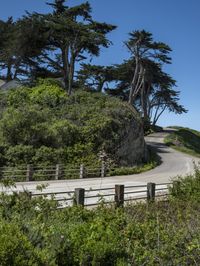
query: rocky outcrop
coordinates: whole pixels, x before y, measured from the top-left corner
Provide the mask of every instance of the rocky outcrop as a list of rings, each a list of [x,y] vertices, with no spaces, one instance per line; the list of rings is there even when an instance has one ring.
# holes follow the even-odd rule
[[[116,155],[119,159],[119,164],[125,166],[133,166],[141,162],[143,162],[147,160],[147,150],[144,138],[142,123],[139,119],[135,117],[131,121],[121,132],[121,141],[116,151]]]

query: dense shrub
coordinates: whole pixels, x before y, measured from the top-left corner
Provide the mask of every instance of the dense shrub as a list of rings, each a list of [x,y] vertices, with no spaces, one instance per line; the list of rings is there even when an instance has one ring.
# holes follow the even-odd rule
[[[35,151],[33,147],[34,146],[28,145],[20,145],[22,144],[18,145],[8,147],[8,148],[5,153],[5,158],[8,165],[12,166],[26,164],[33,163],[33,156],[35,155]]]
[[[98,93],[91,93],[82,91],[78,91],[69,98],[63,89],[57,85],[57,82],[52,80],[40,80],[38,84],[32,88],[20,88],[9,91],[7,95],[1,96],[5,106],[2,110],[2,117],[0,117],[0,144],[7,147],[5,154],[2,150],[0,161],[2,167],[4,164],[11,165],[17,165],[31,163],[53,164],[61,162],[67,165],[75,165],[82,162],[95,166],[99,164],[98,157],[98,153],[103,149],[111,160],[117,160],[114,153],[114,147],[119,143],[121,136],[121,130],[134,119],[139,119],[135,111],[126,104],[117,99]]]
[[[153,203],[148,205],[144,204],[134,204],[127,205],[124,209],[120,208],[116,209],[112,205],[107,207],[102,205],[96,209],[88,210],[81,207],[74,207],[63,209],[57,209],[57,204],[52,200],[48,200],[42,197],[32,198],[26,193],[16,194],[8,196],[1,194],[0,219],[1,217],[0,228],[0,257],[1,265],[70,265],[100,265],[104,266],[119,265],[199,265],[200,261],[199,252],[200,224],[200,213],[199,205],[191,201],[187,203],[177,200]]]
[[[180,199],[184,201],[188,201],[193,200],[194,201],[200,202],[200,164],[198,165],[194,165],[194,174],[188,174],[187,176],[183,177],[179,177],[175,180],[174,181],[174,185],[170,190],[173,197]]]
[[[19,226],[14,223],[6,223],[6,221],[5,220],[1,220],[0,225],[0,258],[1,264],[2,266],[15,265],[27,266],[28,265],[38,265],[41,261],[39,257],[35,251],[33,246],[26,235],[21,231]]]
[[[39,147],[41,148],[35,149],[35,153],[32,159],[34,165],[38,165],[42,164],[42,165],[46,164],[48,165],[52,164],[55,165],[59,163],[63,163],[65,160],[65,153],[64,149],[61,148],[57,149],[49,147],[43,146]]]
[[[51,114],[48,109],[42,109],[38,106],[33,105],[27,105],[17,108],[11,107],[6,109],[0,122],[0,129],[2,137],[1,141],[6,144],[11,146],[20,145],[31,145],[39,147],[41,145],[45,145],[51,144],[51,137],[48,131],[48,124],[49,126],[48,119]]]
[[[0,193],[0,262],[1,266],[14,265],[28,265],[73,266],[86,265],[115,266],[144,265],[152,266],[157,265],[200,265],[199,247],[200,231],[200,215],[199,194],[200,188],[199,184],[200,170],[196,165],[194,175],[177,179],[178,187],[175,185],[168,200],[148,203],[127,203],[124,208],[117,208],[113,205],[104,205],[103,200],[99,207],[91,210],[77,206],[61,209],[53,196],[50,200],[45,196],[33,197],[26,191],[19,193],[14,192],[9,195],[5,193],[13,183],[8,180],[4,181],[4,193]],[[38,189],[42,190],[42,184]]]

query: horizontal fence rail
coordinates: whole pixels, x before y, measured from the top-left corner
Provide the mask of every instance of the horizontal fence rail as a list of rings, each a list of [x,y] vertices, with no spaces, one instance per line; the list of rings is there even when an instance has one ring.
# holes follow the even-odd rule
[[[15,167],[10,167],[6,166],[4,167],[0,167],[0,179],[3,179],[8,178],[12,179],[16,182],[42,181],[58,180],[71,179],[78,179],[100,177],[104,177],[113,169],[110,169],[106,168],[105,164],[101,164],[101,165],[95,168],[87,167],[82,164],[78,167],[74,168],[73,169],[61,164],[57,164],[54,166],[40,166],[26,165]]]
[[[54,197],[53,199],[59,203],[61,208],[62,208],[74,205],[79,205],[88,207],[93,206],[97,206],[102,203],[103,204],[107,204],[114,203],[118,207],[123,206],[125,202],[141,200],[140,201],[154,202],[156,198],[161,198],[165,197],[169,195],[169,186],[172,186],[173,183],[162,183],[158,184],[152,183],[147,183],[147,185],[142,185],[128,186],[117,184],[113,187],[103,188],[99,189],[95,189],[75,188],[75,190],[68,191],[52,192],[43,192],[39,193],[32,192],[31,195],[32,197],[36,197],[40,196],[48,198]]]

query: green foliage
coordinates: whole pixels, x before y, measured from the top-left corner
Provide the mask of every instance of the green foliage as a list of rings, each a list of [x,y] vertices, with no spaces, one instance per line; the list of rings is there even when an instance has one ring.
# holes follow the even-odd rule
[[[80,140],[81,140],[81,134],[80,129],[76,125],[71,122],[67,120],[61,120],[59,121],[55,121],[49,128],[49,132],[53,139],[53,141],[57,147],[67,146],[71,146],[75,144]]]
[[[20,265],[24,266],[31,265],[37,265],[37,262],[39,262],[37,258],[37,254],[38,253],[34,252],[34,249],[26,235],[22,232],[21,233],[19,228],[16,224],[12,223],[7,224],[5,221],[1,221],[0,224],[0,239],[1,243],[0,248],[0,258],[1,264],[2,266],[13,265]]]
[[[69,97],[64,90],[60,87],[51,79],[46,80],[39,80],[36,87],[28,88],[24,87],[9,91],[5,100],[5,108],[0,119],[0,141],[2,145],[0,162],[1,166],[6,165],[14,166],[27,164],[46,165],[61,163],[72,167],[82,163],[95,166],[99,165],[98,153],[103,149],[107,153],[109,158],[113,159],[115,155],[114,147],[118,145],[122,137],[121,130],[131,123],[134,118],[139,124],[139,119],[134,109],[117,99],[98,93],[91,93],[82,91],[78,91]]]
[[[184,177],[178,177],[175,181],[174,179],[174,184],[171,188],[170,190],[173,197],[177,198],[183,201],[197,201],[199,204],[200,200],[200,164],[198,165],[194,165],[194,174],[188,175]]]
[[[138,174],[143,172],[148,171],[152,169],[161,164],[161,160],[159,156],[157,155],[156,151],[152,148],[148,148],[148,155],[149,159],[147,163],[141,164],[134,167],[122,167],[116,168],[118,167],[113,168],[111,167],[109,171],[109,175],[111,176],[126,175]]]
[[[4,91],[0,91],[0,111],[1,109],[0,117],[1,119],[2,113],[5,109],[7,105],[7,95]]]
[[[1,194],[0,197],[1,204],[0,209],[0,239],[1,243],[0,250],[0,255],[1,265],[50,265],[55,266],[88,265],[117,266],[126,265],[199,265],[200,261],[199,254],[200,222],[199,203],[192,201],[171,200],[163,202],[161,201],[148,205],[144,204],[129,204],[124,208],[115,208],[111,205],[107,207],[103,205],[93,210],[88,210],[81,207],[71,207],[64,209],[56,209],[57,205],[53,198],[48,200],[44,197],[31,197],[26,191],[20,194],[14,193],[11,195]]]
[[[21,145],[10,146],[6,151],[5,155],[5,159],[8,165],[13,166],[17,165],[28,164],[33,162],[33,156],[35,155],[35,151],[33,147],[34,146],[23,145],[19,144]]]
[[[67,96],[65,92],[59,87],[59,82],[54,81],[50,79],[45,80],[41,80],[40,78],[38,86],[34,87],[31,92],[30,97],[31,102],[34,103],[44,106],[52,107],[56,107],[66,102]]]
[[[0,128],[2,136],[2,142],[8,145],[14,146],[15,145],[30,145],[37,146],[42,144],[43,145],[50,143],[50,140],[48,132],[48,119],[52,113],[47,109],[41,109],[40,106],[27,104],[19,107],[20,108],[9,107],[6,109],[0,122]]]
[[[41,148],[35,149],[35,153],[32,159],[34,165],[56,165],[56,164],[64,162],[65,154],[64,149],[61,148],[57,149],[49,147],[43,146],[39,147]]]
[[[200,132],[187,128],[178,127],[174,127],[176,130],[169,134],[165,139],[165,143],[170,146],[180,151],[190,154],[194,156],[200,157]]]
[[[72,93],[72,86],[74,82],[74,76],[77,64],[81,61],[85,60],[89,56],[99,56],[101,46],[102,47],[108,48],[111,43],[107,38],[107,34],[116,28],[115,26],[109,24],[97,22],[92,19],[90,3],[86,2],[73,7],[65,6],[59,1],[55,1],[55,3],[49,3],[55,9],[53,12],[45,14],[31,13],[27,13],[15,23],[15,34],[12,35],[12,41],[16,46],[15,50],[13,46],[10,52],[12,60],[16,55],[16,64],[12,67],[9,68],[11,74],[11,78],[19,76],[21,79],[21,73],[30,79],[34,84],[37,77],[61,77],[65,88],[69,95]],[[18,71],[14,71],[16,66]],[[2,23],[3,25],[7,23]]]
[[[138,174],[152,169],[156,167],[157,166],[157,162],[155,161],[151,161],[153,162],[150,162],[140,166],[130,167],[126,167],[114,168],[109,171],[109,175],[111,176],[126,175]]]
[[[17,108],[21,106],[25,103],[28,104],[30,101],[30,93],[31,89],[24,87],[21,88],[16,90],[17,89],[12,89],[7,96],[7,105],[11,107]]]

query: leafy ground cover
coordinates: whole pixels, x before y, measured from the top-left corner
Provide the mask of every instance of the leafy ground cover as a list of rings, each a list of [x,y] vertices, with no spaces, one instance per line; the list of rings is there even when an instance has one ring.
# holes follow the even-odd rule
[[[165,143],[170,146],[182,152],[184,152],[194,156],[200,157],[200,132],[192,129],[180,127],[172,127],[177,130],[167,136],[165,139]]]
[[[0,260],[2,266],[13,265],[68,265],[81,265],[85,266],[92,265],[108,266],[151,265],[200,265],[200,204],[199,189],[200,169],[196,167],[194,175],[181,180],[177,179],[181,184],[180,188],[184,188],[187,182],[187,191],[182,189],[180,195],[179,190],[174,189],[170,198],[166,201],[160,201],[149,204],[139,203],[126,205],[124,208],[116,208],[111,205],[107,207],[102,204],[96,209],[90,210],[79,207],[74,207],[63,209],[57,209],[57,204],[53,199],[48,201],[45,197],[31,198],[27,192],[11,195],[1,194],[0,217]],[[196,183],[197,181],[199,185],[194,189]],[[188,195],[183,198],[183,194]]]

